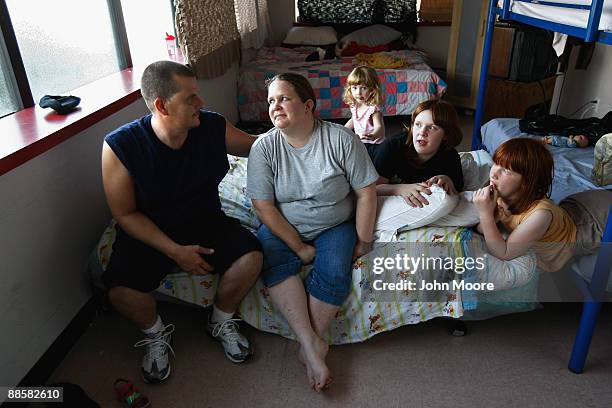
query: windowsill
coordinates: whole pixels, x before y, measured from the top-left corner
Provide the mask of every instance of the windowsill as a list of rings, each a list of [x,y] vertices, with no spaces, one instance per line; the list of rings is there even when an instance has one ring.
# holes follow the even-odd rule
[[[82,98],[76,110],[66,115],[61,115],[49,108],[41,108],[37,105],[31,108],[24,109],[0,119],[0,175],[4,174],[51,149],[66,140],[119,111],[140,98],[140,78],[144,67],[126,69],[95,81],[66,93]],[[178,54],[172,60],[184,64],[183,54],[178,49]]]
[[[70,94],[81,97],[81,102],[76,110],[66,115],[59,115],[49,108],[45,109],[41,108],[37,105],[17,112],[0,119],[0,175],[8,172],[66,140],[116,112],[127,106],[141,97],[139,83],[139,78],[132,67],[113,74],[74,90]]]

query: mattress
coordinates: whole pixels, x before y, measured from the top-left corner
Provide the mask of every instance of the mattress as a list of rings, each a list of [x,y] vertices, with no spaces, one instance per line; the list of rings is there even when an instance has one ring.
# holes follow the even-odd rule
[[[589,10],[575,9],[553,6],[545,4],[511,0],[510,9],[511,12],[538,19],[576,27],[581,28],[586,28],[588,24]],[[600,20],[599,30],[612,31],[612,0],[604,0],[604,3]],[[591,0],[550,0],[562,4],[589,6],[591,5]],[[498,7],[503,7],[503,0],[498,0]]]
[[[311,47],[303,47],[292,49],[274,47],[260,49],[255,59],[241,67],[238,85],[238,104],[240,119],[244,121],[269,121],[267,99],[266,80],[279,73],[288,72],[299,74],[307,78],[314,89],[317,100],[316,114],[322,119],[347,118],[351,116],[349,108],[342,100],[346,79],[357,63],[355,57],[344,57],[331,60],[313,61],[306,61],[307,57],[318,49]],[[404,69],[377,69],[384,97],[382,111],[385,116],[410,115],[420,102],[441,97],[446,89],[446,83],[426,64],[426,56],[423,52],[414,50],[389,51],[392,56],[405,59],[408,64]]]

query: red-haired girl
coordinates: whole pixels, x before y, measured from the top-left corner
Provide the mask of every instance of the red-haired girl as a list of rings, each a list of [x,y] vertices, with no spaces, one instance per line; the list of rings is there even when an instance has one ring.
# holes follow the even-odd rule
[[[564,202],[559,206],[547,198],[551,189],[553,174],[553,159],[546,147],[537,141],[525,138],[518,138],[507,141],[498,148],[493,157],[494,164],[490,172],[490,184],[474,193],[473,201],[479,213],[480,221],[478,228],[484,235],[487,246],[491,254],[500,259],[509,260],[522,255],[532,248],[537,256],[538,266],[541,270],[550,272],[559,270],[573,256],[576,240],[580,241],[594,230],[602,231],[605,224],[605,217],[588,215],[581,209],[565,207]],[[602,190],[582,193],[568,197],[584,203],[584,198],[598,197],[600,202],[606,202],[602,207],[604,215],[609,208],[611,193]],[[509,235],[505,238],[498,226],[498,220]]]

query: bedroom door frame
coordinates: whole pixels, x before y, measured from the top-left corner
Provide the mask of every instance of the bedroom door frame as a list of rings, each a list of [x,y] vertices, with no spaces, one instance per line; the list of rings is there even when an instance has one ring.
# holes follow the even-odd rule
[[[487,8],[488,0],[482,0],[482,5],[477,28],[478,32],[476,38],[473,56],[473,65],[470,86],[470,96],[447,95],[446,99],[455,105],[471,109],[475,109],[478,92],[482,54],[486,29]],[[456,66],[458,49],[460,38],[461,18],[464,4],[464,0],[455,0],[453,6],[453,11],[449,44],[449,48],[446,74],[449,85],[455,81],[456,77]],[[475,0],[467,0],[471,2]]]

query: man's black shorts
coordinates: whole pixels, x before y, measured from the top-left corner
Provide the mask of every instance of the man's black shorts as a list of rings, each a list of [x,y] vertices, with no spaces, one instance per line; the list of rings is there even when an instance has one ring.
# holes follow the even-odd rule
[[[117,223],[116,228],[117,233],[109,263],[102,277],[102,281],[107,289],[118,286],[124,286],[144,292],[150,292],[156,289],[160,284],[161,280],[177,266],[174,261],[162,253],[138,240],[133,238],[120,228]],[[214,248],[214,253],[210,255],[202,255],[204,260],[215,267],[214,273],[222,273],[230,267],[232,263],[247,253],[254,251],[261,251],[261,247],[256,237],[250,232],[240,225],[238,220],[224,216],[211,220],[207,220],[205,224],[196,226],[192,225],[187,231],[179,231],[168,235],[176,242],[182,245],[199,245],[206,248]]]

